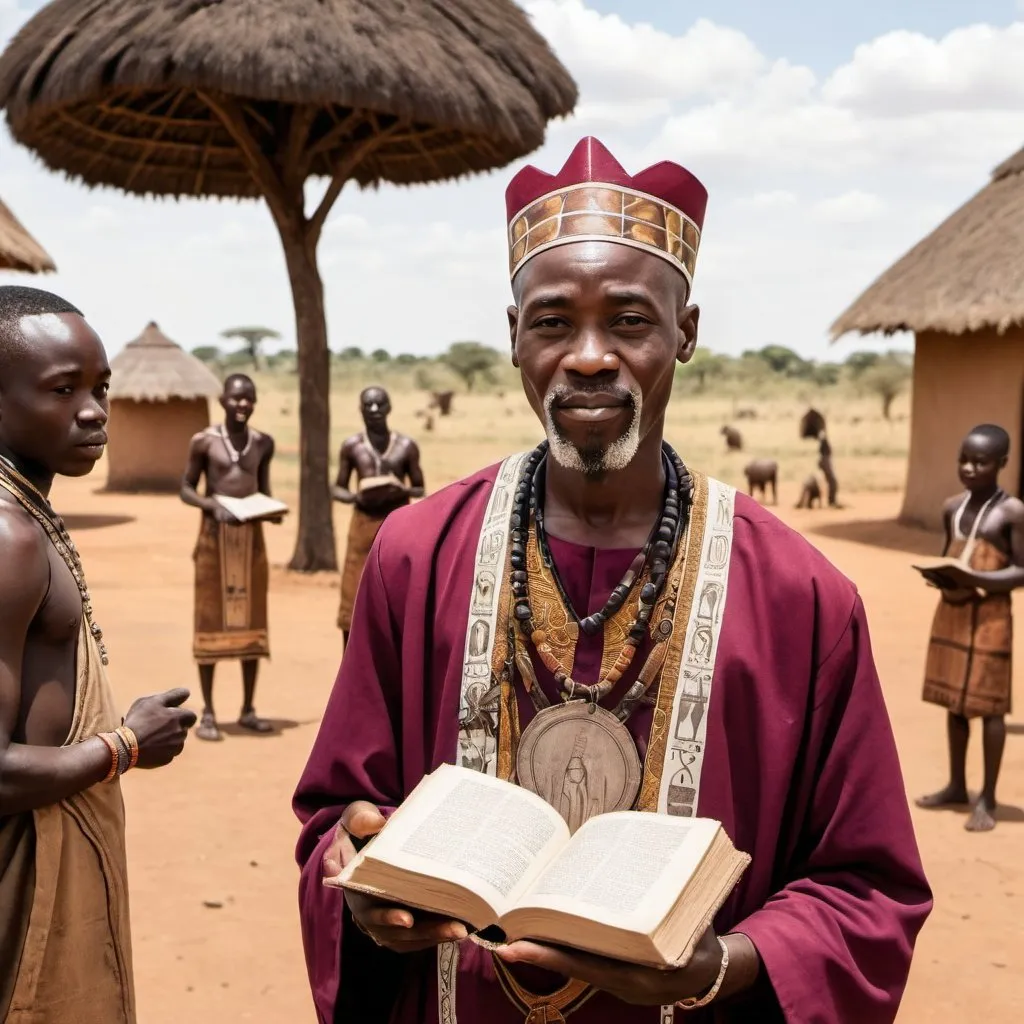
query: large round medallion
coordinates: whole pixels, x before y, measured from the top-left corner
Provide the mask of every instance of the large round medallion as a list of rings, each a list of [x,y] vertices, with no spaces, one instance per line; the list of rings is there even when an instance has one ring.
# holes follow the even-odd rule
[[[639,791],[643,769],[633,739],[624,725],[610,712],[587,701],[571,701],[539,711],[521,736],[516,762],[518,781],[524,787],[539,795],[559,811],[573,833],[589,818],[599,814],[632,808]]]

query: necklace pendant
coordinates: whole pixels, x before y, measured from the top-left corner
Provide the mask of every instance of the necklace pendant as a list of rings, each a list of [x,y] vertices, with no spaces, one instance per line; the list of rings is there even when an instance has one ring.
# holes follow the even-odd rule
[[[614,714],[588,701],[574,700],[539,711],[522,734],[516,760],[517,778],[522,786],[540,796],[557,809],[573,833],[588,819],[599,814],[632,808],[639,793],[642,776],[642,765],[634,741],[625,726]]]

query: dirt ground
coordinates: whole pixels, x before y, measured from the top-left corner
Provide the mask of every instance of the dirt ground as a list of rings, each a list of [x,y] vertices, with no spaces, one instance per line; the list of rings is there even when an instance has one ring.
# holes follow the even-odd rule
[[[256,707],[279,726],[275,736],[240,736],[228,726],[225,742],[213,745],[190,740],[182,757],[168,770],[132,773],[125,781],[137,989],[141,1024],[179,1024],[183,1020],[285,1022],[313,1020],[299,938],[293,846],[297,831],[289,800],[313,740],[337,667],[341,639],[334,625],[338,592],[334,578],[296,578],[275,567],[271,582],[271,661],[263,668]],[[900,1021],[906,1023],[1019,1020],[1024,978],[1024,727],[1019,712],[1007,741],[999,827],[988,835],[968,835],[959,812],[915,813],[915,822],[937,906],[921,938]],[[184,684],[199,689],[191,656],[191,552],[197,528],[196,513],[172,497],[108,495],[95,490],[102,480],[59,481],[54,497],[81,548],[98,618],[108,638],[114,687],[124,708],[138,695]],[[791,486],[783,486],[779,514],[802,531],[860,586],[870,617],[876,654],[898,739],[908,791],[913,795],[937,787],[945,778],[944,722],[940,710],[922,705],[919,696],[924,650],[934,600],[909,567],[912,553],[934,553],[936,538],[894,525],[898,494],[845,495],[849,507],[839,511],[793,512]],[[233,722],[240,703],[239,670],[231,664],[220,669],[216,688],[218,717]],[[292,526],[268,527],[270,559],[279,568],[291,553]],[[971,749],[971,783],[980,783],[980,750]],[[339,539],[344,537],[344,513],[338,512]]]

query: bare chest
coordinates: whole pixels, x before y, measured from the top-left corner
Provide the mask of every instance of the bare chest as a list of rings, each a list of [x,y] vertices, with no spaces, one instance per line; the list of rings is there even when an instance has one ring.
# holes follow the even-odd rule
[[[207,442],[206,465],[208,493],[243,498],[259,491],[259,472],[265,447],[262,435],[252,435],[252,441],[240,450],[219,434],[211,434]]]
[[[355,445],[352,456],[352,460],[359,479],[376,476],[392,475],[401,480],[406,476],[408,461],[408,444],[404,438],[396,437],[382,450],[365,440]]]

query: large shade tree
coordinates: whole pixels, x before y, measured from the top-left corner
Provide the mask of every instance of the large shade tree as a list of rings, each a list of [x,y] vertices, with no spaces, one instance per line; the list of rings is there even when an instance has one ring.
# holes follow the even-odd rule
[[[180,196],[263,197],[280,235],[295,306],[300,396],[300,512],[292,569],[311,571],[336,567],[329,487],[329,360],[323,291],[316,251],[327,217],[346,182],[417,184],[500,167],[539,147],[550,119],[571,112],[578,96],[575,84],[520,8],[510,0],[91,0],[54,0],[26,23],[0,58],[0,97],[13,137],[36,152],[45,164],[94,186],[107,184],[131,193]],[[307,208],[307,181],[326,178],[326,187]]]

